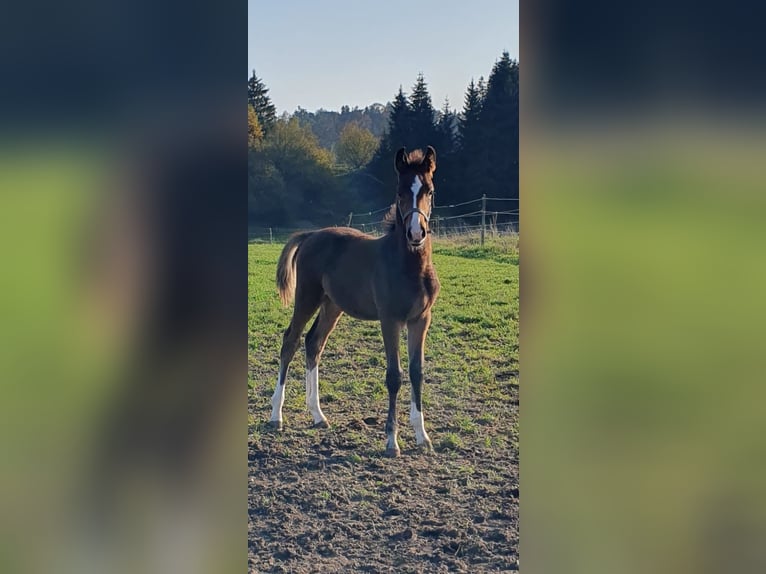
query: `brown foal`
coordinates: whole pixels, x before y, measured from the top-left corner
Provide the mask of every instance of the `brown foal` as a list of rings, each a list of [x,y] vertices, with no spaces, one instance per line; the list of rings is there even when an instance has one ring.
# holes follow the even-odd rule
[[[386,380],[389,397],[386,455],[399,456],[396,400],[402,381],[399,347],[400,332],[406,324],[411,388],[410,421],[414,428],[417,445],[429,451],[433,448],[424,427],[421,396],[425,338],[431,321],[431,310],[439,291],[439,282],[433,266],[429,225],[434,187],[433,176],[436,166],[435,151],[430,145],[425,153],[418,149],[408,154],[403,147],[395,155],[395,166],[398,176],[397,198],[386,218],[387,231],[377,239],[351,228],[331,228],[294,234],[283,248],[277,268],[277,285],[282,302],[286,307],[294,297],[295,302],[292,319],[283,336],[278,380],[272,400],[271,425],[278,430],[282,428],[282,408],[289,365],[298,347],[305,325],[319,308],[319,312],[305,339],[306,361],[306,403],[316,426],[326,428],[330,426],[319,404],[318,367],[326,341],[343,313],[359,319],[380,321],[387,359]]]

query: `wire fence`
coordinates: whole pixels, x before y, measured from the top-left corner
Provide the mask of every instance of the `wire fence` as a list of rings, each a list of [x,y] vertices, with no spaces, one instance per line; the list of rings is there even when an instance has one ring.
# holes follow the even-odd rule
[[[492,198],[483,196],[475,199],[455,204],[437,205],[433,206],[430,222],[431,231],[437,238],[476,233],[480,234],[480,241],[483,246],[485,236],[495,236],[519,233],[519,217],[518,198]],[[335,226],[351,227],[373,235],[382,235],[385,231],[384,219],[381,215],[390,211],[391,205],[367,212],[348,214],[343,222]],[[250,242],[281,242],[294,232],[308,229],[307,228],[275,227],[249,227],[248,238]],[[509,202],[502,205],[510,207],[515,203],[516,209],[487,209],[487,202]],[[469,206],[468,211],[460,212],[462,207]]]

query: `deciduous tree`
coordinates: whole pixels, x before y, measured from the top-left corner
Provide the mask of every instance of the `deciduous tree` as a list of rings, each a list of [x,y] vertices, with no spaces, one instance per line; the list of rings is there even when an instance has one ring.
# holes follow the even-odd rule
[[[263,140],[263,134],[258,117],[252,105],[248,104],[248,147],[251,149],[255,149],[259,147]]]
[[[372,159],[379,145],[379,140],[368,130],[363,128],[355,123],[349,123],[342,131],[338,142],[335,147],[335,153],[338,163],[347,167],[353,170],[359,169],[367,165]]]

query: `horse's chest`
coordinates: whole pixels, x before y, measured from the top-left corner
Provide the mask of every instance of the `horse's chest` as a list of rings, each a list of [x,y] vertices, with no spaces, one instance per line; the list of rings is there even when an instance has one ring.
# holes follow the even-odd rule
[[[390,311],[401,320],[406,320],[419,316],[432,306],[439,286],[435,286],[431,275],[420,276],[400,278],[399,282],[390,285]]]

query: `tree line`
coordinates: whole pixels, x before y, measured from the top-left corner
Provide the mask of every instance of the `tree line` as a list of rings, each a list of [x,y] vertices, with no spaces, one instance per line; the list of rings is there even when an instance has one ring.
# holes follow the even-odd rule
[[[519,90],[518,63],[504,51],[485,82],[483,77],[469,83],[461,110],[452,109],[448,100],[438,111],[434,108],[425,78],[420,73],[409,95],[400,86],[391,103],[351,110],[345,105],[339,113],[322,110],[312,113],[300,108],[294,113],[278,117],[264,82],[253,73],[248,81],[249,223],[256,226],[304,227],[342,223],[350,212],[364,212],[391,203],[395,192],[394,153],[400,147],[411,149],[432,145],[437,149],[436,204],[440,205],[472,200],[484,194],[490,197],[518,198],[519,186],[519,121],[518,116]],[[518,214],[504,218],[518,222]]]
[[[321,146],[331,150],[336,145],[345,128],[350,124],[354,124],[368,131],[379,140],[386,130],[391,104],[385,104],[376,103],[361,109],[357,107],[342,106],[340,112],[336,111],[320,109],[315,112],[311,112],[299,107],[293,115],[309,126],[318,139]]]

